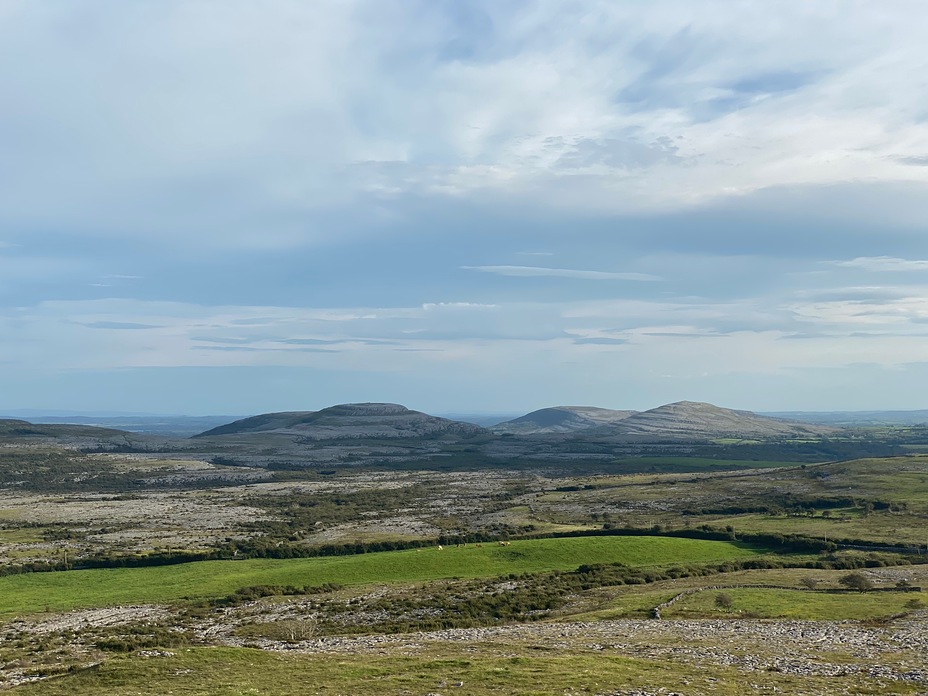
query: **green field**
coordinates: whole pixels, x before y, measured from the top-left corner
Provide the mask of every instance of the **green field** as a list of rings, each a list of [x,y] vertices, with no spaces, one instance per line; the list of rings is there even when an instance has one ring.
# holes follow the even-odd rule
[[[708,590],[688,596],[662,612],[664,617],[670,619],[705,618],[734,618],[748,615],[761,618],[817,620],[864,620],[881,618],[905,613],[909,602],[917,602],[923,606],[922,593],[896,592],[864,593],[841,592],[835,593],[754,588],[734,588],[729,590]],[[733,600],[729,609],[721,609],[715,606],[715,598],[723,592]]]
[[[737,571],[709,577],[693,576],[644,584],[601,588],[584,600],[579,600],[561,620],[566,621],[589,621],[650,618],[655,607],[685,592],[696,591],[661,611],[663,619],[708,618],[712,619],[769,618],[821,621],[839,621],[884,619],[912,612],[915,608],[911,603],[916,602],[922,607],[928,607],[928,593],[887,591],[893,583],[881,582],[882,591],[865,593],[850,592],[838,582],[849,571],[800,568],[779,568]],[[911,578],[914,585],[926,585],[923,574],[912,565],[901,572]],[[729,594],[733,601],[730,611],[720,610],[714,603],[718,593]],[[750,585],[776,585],[785,589],[772,589]],[[810,580],[815,582],[816,590],[809,590],[805,583]],[[727,589],[707,589],[717,585]]]
[[[86,570],[18,575],[0,578],[0,616],[139,603],[158,603],[225,596],[240,588],[257,585],[319,586],[328,583],[352,586],[380,583],[412,582],[450,578],[476,578],[559,570],[572,570],[583,564],[620,563],[630,566],[654,566],[693,563],[709,563],[750,557],[764,551],[737,543],[658,537],[584,537],[514,541],[508,546],[491,545],[410,550],[333,557],[280,560],[261,559],[202,562],[160,567]]]

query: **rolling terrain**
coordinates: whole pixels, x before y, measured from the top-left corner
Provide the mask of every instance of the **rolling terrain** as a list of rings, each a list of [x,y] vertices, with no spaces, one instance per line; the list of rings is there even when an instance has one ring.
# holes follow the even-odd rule
[[[883,456],[902,453],[906,447],[914,452],[928,444],[928,427],[845,428],[777,419],[696,402],[678,402],[642,412],[619,411],[589,407],[558,407],[540,410],[490,428],[434,416],[390,403],[341,404],[319,410],[260,414],[217,426],[188,438],[168,437],[75,425],[38,425],[19,420],[0,421],[0,437],[43,441],[84,451],[140,453],[168,456],[180,453],[226,465],[286,469],[378,466],[396,468],[429,466],[447,469],[511,467],[569,467],[573,469],[611,467],[630,472],[648,458],[682,457],[690,460],[818,462],[867,456]]]
[[[742,694],[745,684],[786,693],[923,693],[928,684],[923,662],[928,576],[924,532],[928,509],[928,440],[918,427],[838,428],[792,422],[682,401],[638,414],[565,406],[526,415],[522,432],[498,432],[388,404],[346,404],[316,411],[265,414],[227,423],[190,438],[161,438],[93,427],[0,422],[0,687],[41,694],[279,693],[282,688],[324,693],[520,693],[654,694],[671,687],[679,693]],[[870,591],[851,591],[844,581],[856,572]],[[896,456],[860,457],[876,449]]]

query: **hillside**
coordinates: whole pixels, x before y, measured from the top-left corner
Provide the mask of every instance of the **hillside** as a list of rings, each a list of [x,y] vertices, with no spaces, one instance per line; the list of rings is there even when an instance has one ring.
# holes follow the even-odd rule
[[[706,403],[682,401],[635,414],[614,425],[601,428],[597,433],[628,437],[639,436],[654,436],[660,438],[697,440],[719,438],[761,439],[807,437],[817,437],[837,432],[836,428],[814,424],[793,422],[758,415],[749,411],[727,409]]]
[[[37,424],[18,419],[0,419],[0,438],[16,438],[59,439],[82,438],[105,439],[118,438],[129,434],[120,430],[85,425],[63,424]]]
[[[210,437],[215,436],[247,433],[268,432],[293,428],[303,423],[317,412],[311,411],[298,411],[296,412],[281,412],[262,414],[238,420],[224,424],[198,434],[193,437]]]
[[[498,424],[490,428],[493,433],[530,434],[570,433],[617,423],[637,413],[630,410],[616,410],[594,407],[560,406],[537,410],[515,419]]]
[[[65,424],[38,424],[19,419],[0,419],[0,443],[31,448],[36,447],[51,447],[65,450],[106,451],[168,451],[173,449],[171,440],[153,435],[85,425]]]
[[[188,437],[205,430],[226,424],[240,416],[226,415],[196,416],[174,415],[101,415],[89,414],[57,415],[37,413],[33,416],[28,412],[10,417],[17,418],[24,418],[34,425],[54,424],[59,425],[81,425],[168,437]]]
[[[207,431],[196,436],[200,438],[233,435],[246,435],[260,433],[271,433],[297,435],[303,438],[318,440],[373,438],[423,438],[447,435],[468,436],[485,433],[486,430],[476,425],[436,417],[395,404],[383,403],[362,403],[337,405],[314,412],[290,412],[266,414],[244,419]]]

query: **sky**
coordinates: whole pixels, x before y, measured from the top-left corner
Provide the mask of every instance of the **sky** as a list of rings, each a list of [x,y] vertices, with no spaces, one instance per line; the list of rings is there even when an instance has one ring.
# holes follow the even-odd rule
[[[923,0],[655,0],[651,2],[576,0],[133,0],[0,0],[0,409],[217,414],[316,409],[343,402],[387,401],[430,412],[521,412],[561,404],[643,409],[682,399],[760,411],[928,408],[928,42],[928,8]]]

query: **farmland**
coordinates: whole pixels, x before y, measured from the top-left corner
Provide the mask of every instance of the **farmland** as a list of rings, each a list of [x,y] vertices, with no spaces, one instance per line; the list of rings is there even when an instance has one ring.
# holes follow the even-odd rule
[[[266,585],[314,587],[335,584],[348,586],[425,581],[452,578],[483,578],[557,570],[571,570],[583,565],[611,563],[629,566],[660,566],[675,563],[713,563],[750,558],[761,552],[743,545],[709,541],[652,537],[596,537],[515,541],[506,546],[490,545],[438,550],[437,546],[420,549],[334,557],[283,560],[257,559],[237,561],[212,561],[146,568],[120,568],[72,571],[65,573],[31,573],[0,578],[0,616],[41,611],[63,611],[120,604],[159,603],[220,597],[250,586]]]
[[[445,445],[448,461],[385,459],[375,466],[254,465],[235,461],[242,435],[233,433],[219,456],[209,442],[161,452],[123,452],[76,441],[10,439],[0,450],[0,655],[2,684],[24,693],[386,693],[575,693],[612,694],[676,689],[681,693],[741,694],[745,678],[762,690],[823,694],[840,685],[860,693],[917,693],[928,681],[919,668],[926,614],[923,587],[928,585],[924,532],[928,511],[928,456],[921,454],[827,462],[665,455],[544,461],[505,466]],[[850,572],[862,573],[874,590],[856,593],[840,582]],[[756,446],[738,440],[703,446],[743,449]]]

